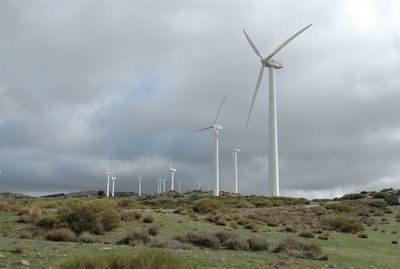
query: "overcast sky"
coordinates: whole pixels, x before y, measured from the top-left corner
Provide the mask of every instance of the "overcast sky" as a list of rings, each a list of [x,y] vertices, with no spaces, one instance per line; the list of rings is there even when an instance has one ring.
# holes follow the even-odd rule
[[[277,54],[275,59],[283,63],[284,68],[276,71],[279,150],[281,194],[290,196],[327,197],[353,191],[374,190],[389,187],[400,188],[400,38],[399,1],[350,0],[346,1],[232,1],[25,1],[5,0],[0,2],[0,170],[0,190],[35,194],[105,189],[106,182],[104,171],[109,166],[118,178],[116,191],[137,191],[137,174],[144,176],[144,192],[155,192],[157,177],[169,177],[169,157],[177,170],[176,177],[184,189],[192,189],[198,184],[214,183],[214,138],[212,132],[191,133],[191,130],[208,126],[213,121],[224,94],[229,94],[218,122],[225,127],[220,136],[221,190],[234,191],[232,153],[223,149],[237,145],[241,150],[239,157],[239,191],[248,194],[263,194],[267,193],[268,155],[267,105],[268,75],[264,76],[249,128],[245,130],[245,123],[259,70],[259,61],[241,32],[244,27],[265,56],[292,34],[311,22],[315,24]]]

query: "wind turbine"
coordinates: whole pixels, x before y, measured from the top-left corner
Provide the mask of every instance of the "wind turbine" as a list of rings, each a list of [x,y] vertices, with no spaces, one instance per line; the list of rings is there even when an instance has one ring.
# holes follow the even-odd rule
[[[235,146],[233,148],[229,149],[228,150],[232,151],[233,155],[234,166],[234,170],[235,188],[235,193],[238,194],[238,165],[237,167],[238,154],[240,151],[240,149]]]
[[[279,175],[278,152],[277,124],[276,105],[275,73],[275,69],[279,69],[283,67],[281,63],[272,59],[275,54],[276,54],[291,41],[307,29],[312,26],[312,23],[296,33],[278,47],[270,54],[265,58],[259,51],[244,29],[243,32],[254,51],[261,61],[261,67],[252,100],[247,120],[246,129],[248,125],[253,107],[260,85],[265,67],[268,67],[269,71],[269,158],[268,162],[269,166],[269,194],[272,196],[279,196]]]
[[[178,181],[178,193],[181,193],[181,181]]]
[[[115,177],[113,174],[111,178],[112,180],[112,197],[114,197],[115,183],[115,179],[116,181],[117,177]]]
[[[139,185],[138,197],[140,197],[142,192],[142,182],[143,176],[142,178],[139,174],[137,177],[138,177]]]
[[[110,176],[112,176],[112,172],[113,174],[112,170],[109,170],[109,168],[107,168],[105,174],[107,177],[107,184],[106,197],[109,197],[110,180]]]
[[[167,191],[166,190],[166,179],[164,178],[162,179],[163,185],[163,192]]]
[[[220,191],[219,188],[219,133],[223,128],[224,127],[218,124],[217,123],[218,118],[221,111],[224,103],[227,97],[226,93],[221,103],[215,119],[212,125],[208,127],[203,128],[193,131],[195,132],[206,131],[204,130],[212,129],[214,130],[215,138],[215,184],[213,196],[219,196]]]
[[[171,174],[171,189],[173,192],[174,188],[174,175],[177,170],[174,168],[172,168],[172,163],[170,158],[170,165],[169,170]],[[165,185],[165,182],[164,183]]]
[[[157,193],[161,193],[161,184],[162,178],[161,180],[160,178],[156,180],[157,186]]]

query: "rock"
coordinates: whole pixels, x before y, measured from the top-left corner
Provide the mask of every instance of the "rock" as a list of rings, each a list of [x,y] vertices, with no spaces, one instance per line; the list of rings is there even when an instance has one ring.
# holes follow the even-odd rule
[[[25,266],[29,266],[30,265],[29,261],[25,260],[21,260],[21,265]]]

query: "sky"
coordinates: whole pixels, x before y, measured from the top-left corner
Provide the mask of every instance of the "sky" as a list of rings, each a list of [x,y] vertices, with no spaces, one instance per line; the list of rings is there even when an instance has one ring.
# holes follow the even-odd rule
[[[156,178],[169,178],[169,158],[177,170],[175,179],[182,182],[182,189],[195,189],[199,182],[203,188],[214,183],[214,137],[212,131],[193,134],[192,130],[208,126],[213,122],[223,95],[228,95],[218,121],[224,128],[220,134],[220,148],[221,191],[234,191],[232,152],[226,150],[235,145],[241,149],[239,156],[239,192],[245,194],[266,194],[268,169],[268,75],[264,75],[248,129],[245,124],[258,74],[260,62],[243,35],[243,27],[265,56],[298,30],[311,23],[311,27],[273,57],[285,66],[276,72],[279,154],[281,195],[312,198],[328,197],[366,190],[377,190],[389,187],[400,188],[400,27],[398,17],[399,1],[337,0],[199,1],[178,0],[156,1],[61,1],[57,0],[35,1],[3,0],[0,4],[0,190],[36,195],[85,190],[104,190],[106,185],[105,169],[109,166],[117,178],[116,191],[138,191],[137,174],[143,176],[143,192],[154,193],[157,189]]]

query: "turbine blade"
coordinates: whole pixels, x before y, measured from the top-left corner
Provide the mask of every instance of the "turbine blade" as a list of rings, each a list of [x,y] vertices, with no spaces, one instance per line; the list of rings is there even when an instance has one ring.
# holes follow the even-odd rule
[[[270,59],[285,46],[295,38],[302,33],[307,29],[313,25],[311,24],[309,24],[309,25],[305,27],[296,33],[287,40],[284,42],[276,49],[269,55],[265,58],[265,61],[268,61]]]
[[[170,163],[170,170],[172,167],[171,158],[169,159]]]
[[[191,132],[198,132],[207,130],[213,128],[213,126],[208,126],[210,127],[201,128],[201,129],[194,130]]]
[[[246,32],[244,28],[243,31],[243,32],[246,38],[250,44],[254,51],[260,58],[261,59],[263,59],[264,58],[262,54],[259,51],[256,46]]]
[[[217,121],[220,113],[222,109],[224,103],[227,97],[227,94],[225,94],[224,98],[220,106],[214,122],[213,124],[216,124]]]
[[[246,124],[246,129],[248,126],[249,122],[252,111],[255,101],[259,88],[260,84],[262,79],[263,73],[265,67],[262,63],[258,78],[254,93],[249,112]]]

